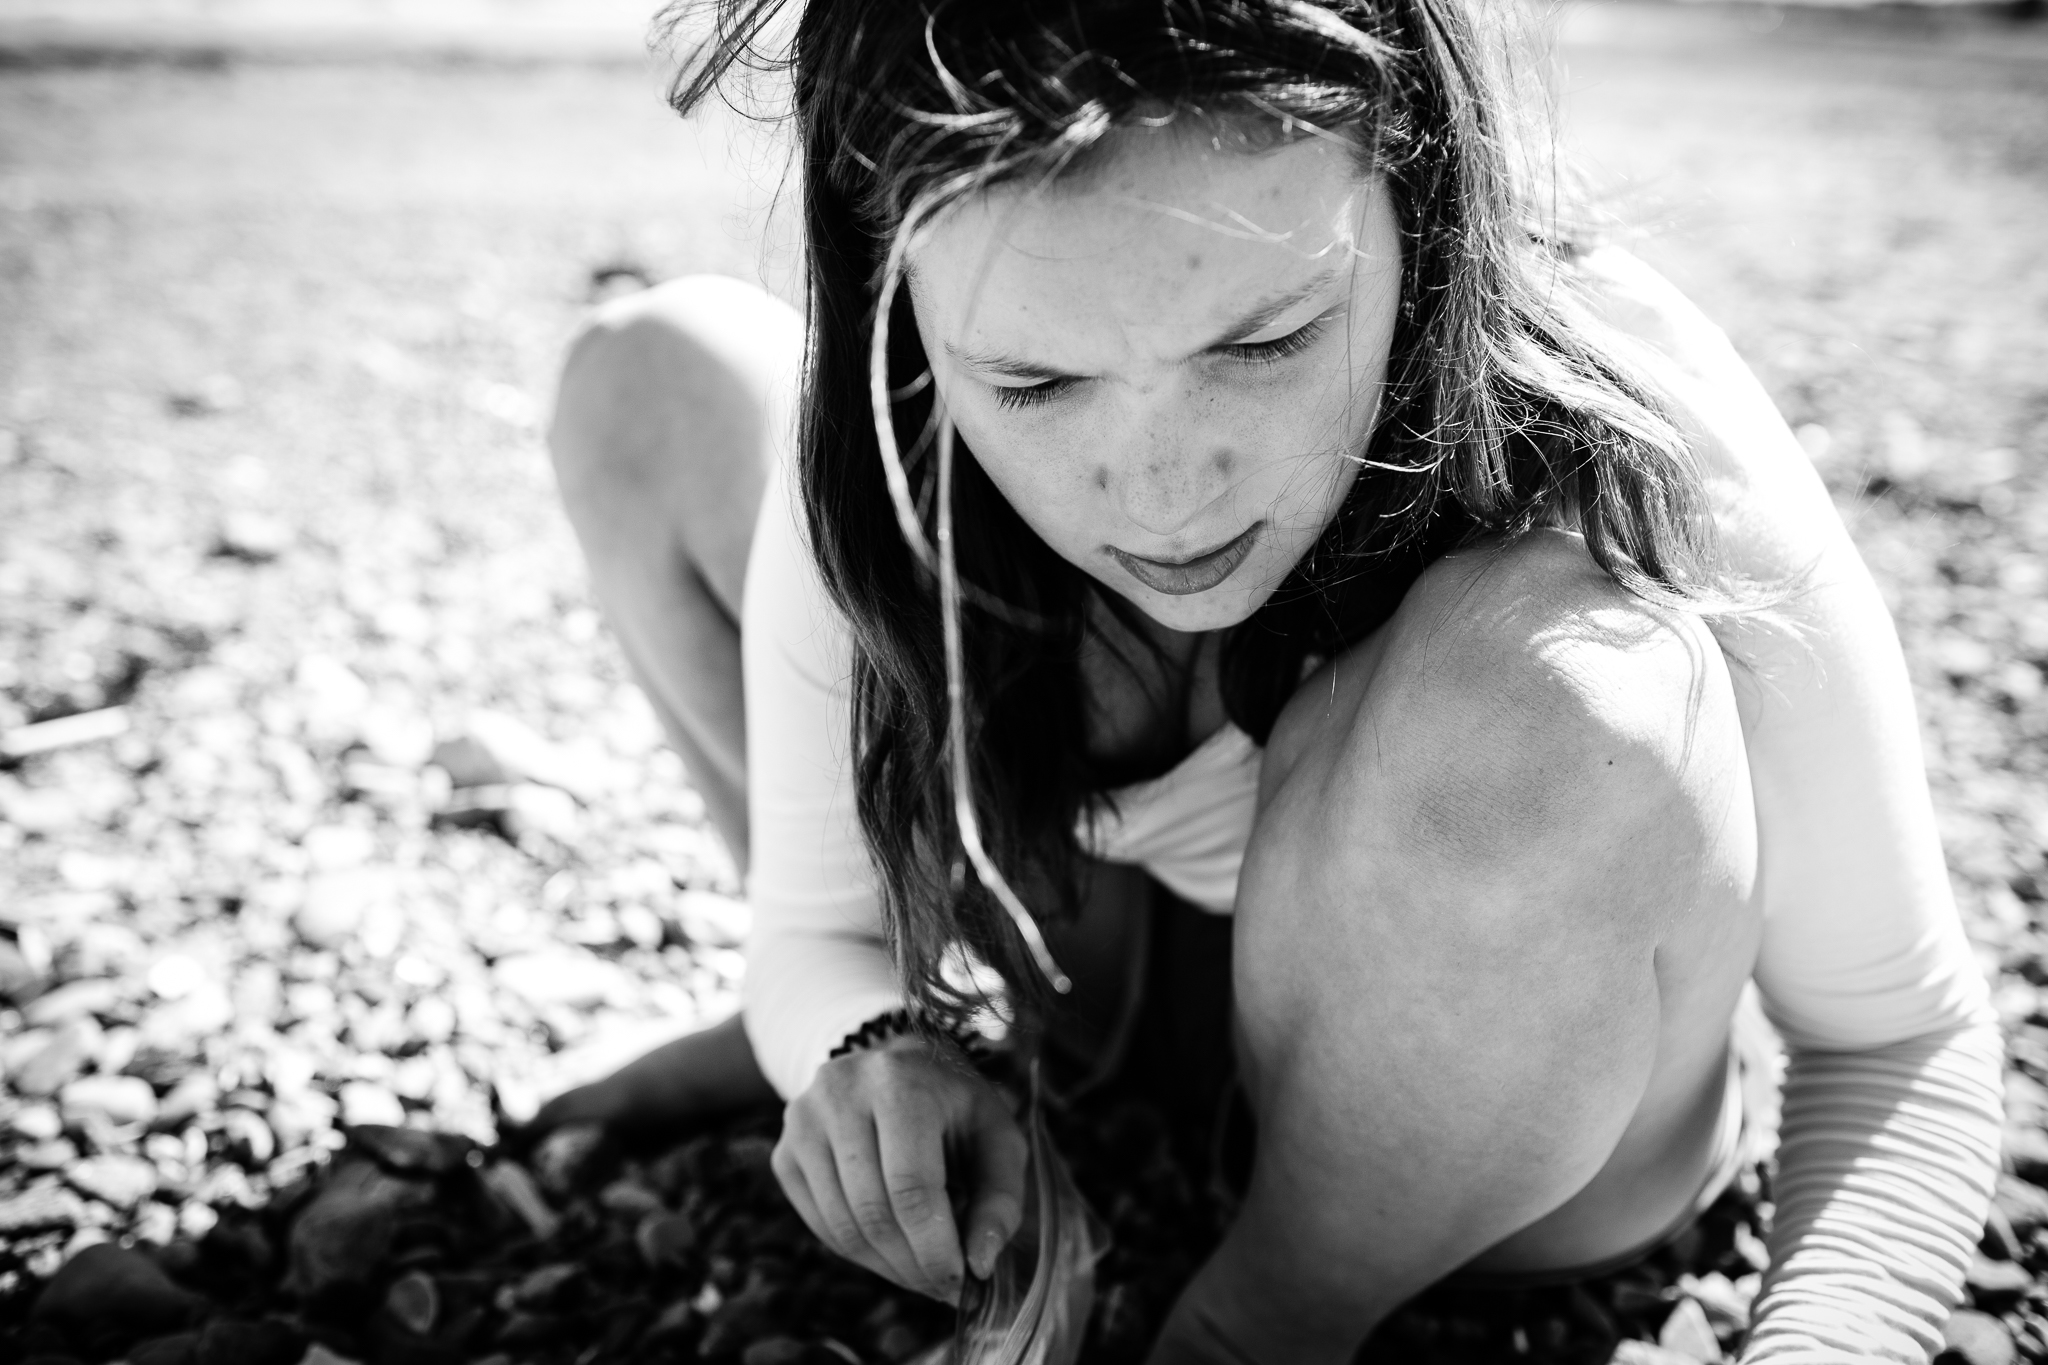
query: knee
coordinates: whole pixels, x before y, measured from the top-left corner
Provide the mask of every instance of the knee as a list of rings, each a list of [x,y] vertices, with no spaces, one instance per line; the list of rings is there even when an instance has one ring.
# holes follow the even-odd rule
[[[793,308],[754,285],[722,275],[685,276],[602,304],[589,313],[569,343],[547,440],[566,492],[573,498],[577,490],[619,474],[631,475],[639,458],[658,448],[666,465],[676,454],[653,436],[679,430],[707,433],[732,431],[737,439],[789,405],[802,349],[803,319]],[[695,442],[697,449],[716,449],[719,441]]]

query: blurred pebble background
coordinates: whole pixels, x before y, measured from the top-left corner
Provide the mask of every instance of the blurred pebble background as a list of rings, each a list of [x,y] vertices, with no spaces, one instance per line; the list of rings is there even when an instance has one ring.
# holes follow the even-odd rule
[[[347,1127],[455,1134],[481,1152],[548,1093],[735,1007],[747,916],[731,864],[588,600],[540,443],[558,351],[589,301],[679,272],[728,271],[797,297],[783,161],[773,137],[719,110],[684,125],[664,109],[642,0],[0,1],[0,1302],[16,1303],[91,1245],[191,1245],[328,1171]],[[1915,679],[1953,879],[2011,1034],[2009,1165],[1956,1348],[1974,1362],[2048,1358],[2048,1104],[2048,785],[2048,263],[2048,32],[2005,9],[1854,12],[1611,3],[1557,13],[1563,138],[1648,255],[1732,331],[1825,476],[1896,613]],[[1609,1328],[1685,1318],[1679,1358],[1705,1361],[1739,1342],[1747,1300],[1719,1270]],[[602,1203],[636,1237],[709,1156]],[[835,1359],[905,1359],[930,1332],[893,1308]],[[447,1323],[399,1268],[380,1267],[376,1302],[435,1341]],[[710,1266],[676,1292],[707,1323],[752,1281]],[[727,1335],[704,1355],[796,1360],[774,1335]],[[439,1147],[372,1151],[382,1172],[435,1170]],[[513,1209],[567,1198],[568,1174]],[[755,1147],[717,1157],[760,1175]]]

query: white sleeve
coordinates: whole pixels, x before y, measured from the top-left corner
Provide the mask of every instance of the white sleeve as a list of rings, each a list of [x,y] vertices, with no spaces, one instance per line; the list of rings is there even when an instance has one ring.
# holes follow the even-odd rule
[[[802,1092],[834,1046],[863,1023],[904,1003],[883,935],[873,871],[858,827],[850,754],[850,641],[846,623],[828,596],[809,552],[786,469],[771,477],[750,552],[742,606],[742,648],[746,711],[750,861],[747,891],[753,912],[742,998],[748,1036],[764,1075],[786,1100]]]

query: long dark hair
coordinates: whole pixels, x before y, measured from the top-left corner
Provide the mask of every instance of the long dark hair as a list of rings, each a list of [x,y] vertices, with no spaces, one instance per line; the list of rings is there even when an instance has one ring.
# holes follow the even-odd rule
[[[1430,560],[1481,535],[1511,538],[1543,523],[1572,526],[1613,579],[1646,599],[1697,606],[1717,593],[1700,473],[1650,388],[1597,342],[1574,280],[1575,248],[1528,189],[1510,99],[1464,0],[807,0],[789,33],[775,33],[787,0],[685,0],[675,33],[709,19],[672,88],[672,103],[688,112],[739,68],[787,73],[799,142],[810,289],[800,477],[813,552],[854,636],[853,741],[861,816],[903,985],[915,1006],[941,1014],[980,1003],[944,965],[957,944],[1001,973],[1021,1005],[1043,988],[1018,900],[1052,916],[1073,902],[1079,821],[1103,796],[1108,777],[1087,756],[1079,658],[1094,587],[1026,527],[964,449],[953,453],[900,277],[903,244],[937,210],[995,182],[1054,178],[1137,117],[1197,117],[1246,130],[1253,147],[1300,135],[1343,136],[1391,189],[1404,236],[1404,291],[1380,414],[1351,493],[1319,542],[1254,617],[1227,633],[1220,660],[1229,717],[1263,742],[1310,656],[1331,656],[1384,622]],[[936,557],[944,475],[951,477],[952,551],[964,593],[953,695]]]

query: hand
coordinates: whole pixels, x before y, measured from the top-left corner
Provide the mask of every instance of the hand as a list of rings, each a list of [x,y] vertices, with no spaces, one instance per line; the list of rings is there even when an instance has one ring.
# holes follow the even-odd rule
[[[1022,1221],[1028,1143],[1001,1095],[950,1047],[916,1036],[904,1036],[827,1061],[809,1087],[790,1104],[771,1164],[787,1196],[811,1230],[835,1252],[905,1287],[951,1303],[958,1302],[964,1268],[983,1279]],[[955,1217],[954,1193],[966,1208],[964,1238]]]

